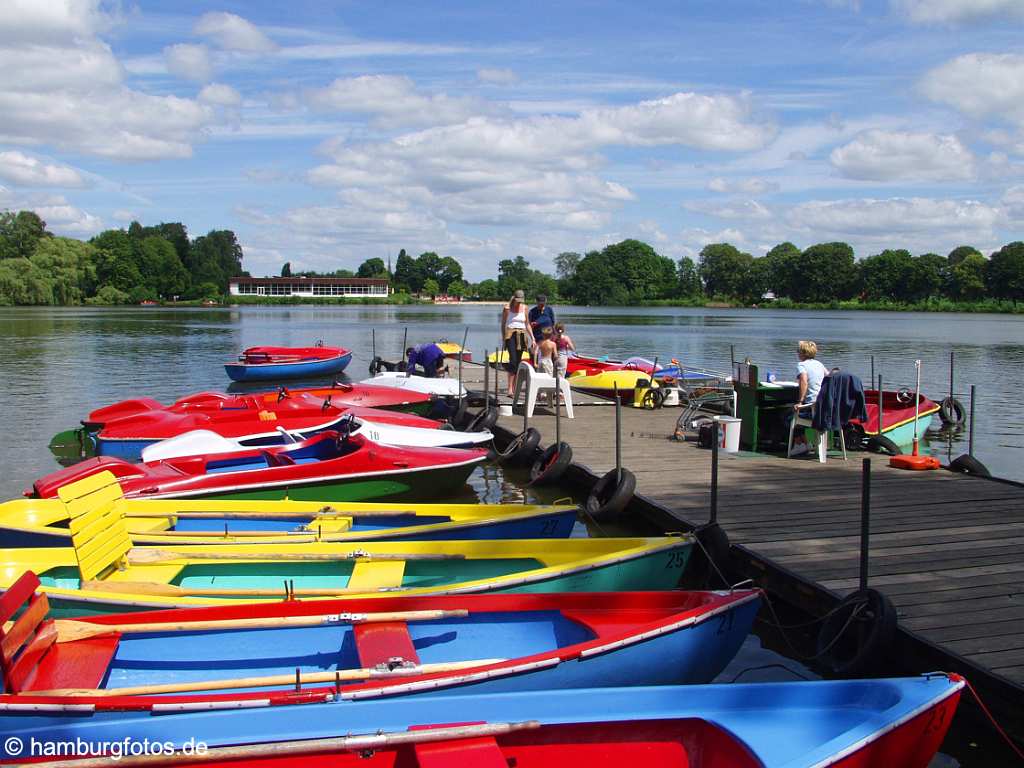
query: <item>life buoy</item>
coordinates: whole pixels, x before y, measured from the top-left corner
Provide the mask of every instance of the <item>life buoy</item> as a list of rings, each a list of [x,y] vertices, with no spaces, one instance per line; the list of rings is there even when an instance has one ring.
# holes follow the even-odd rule
[[[867,438],[867,444],[868,450],[877,453],[893,456],[900,455],[903,453],[901,448],[893,441],[889,438],[883,435],[872,435]]]
[[[572,461],[572,451],[571,446],[563,441],[548,447],[534,463],[530,471],[531,484],[542,485],[555,482],[565,473]]]
[[[895,608],[886,596],[874,589],[857,590],[844,598],[823,622],[817,640],[817,651],[819,658],[837,674],[843,676],[855,676],[867,672],[885,653],[892,641],[897,627],[897,617]]]
[[[531,460],[541,440],[541,433],[533,427],[528,427],[525,431],[516,436],[498,455],[502,461],[513,465],[522,465]]]
[[[634,496],[636,485],[636,478],[628,469],[622,469],[621,474],[615,470],[611,470],[598,480],[592,489],[585,503],[585,509],[590,516],[599,522],[611,520],[620,516]]]
[[[945,424],[957,425],[962,424],[965,420],[965,413],[962,405],[955,397],[947,396],[940,405],[939,414],[941,421]]]
[[[991,474],[985,465],[969,454],[963,454],[952,461],[949,465],[949,470],[987,478],[991,477]]]
[[[474,416],[465,427],[464,432],[479,432],[491,430],[494,426],[498,417],[497,411],[492,409],[484,409]]]

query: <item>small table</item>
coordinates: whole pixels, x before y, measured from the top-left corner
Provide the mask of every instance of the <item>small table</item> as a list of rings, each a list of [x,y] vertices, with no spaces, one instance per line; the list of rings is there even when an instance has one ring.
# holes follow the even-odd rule
[[[797,382],[782,381],[770,382],[759,382],[757,365],[747,364],[738,369],[733,381],[737,397],[736,416],[741,419],[740,448],[757,453],[767,447],[785,445],[788,433],[785,416],[798,401],[799,389]]]

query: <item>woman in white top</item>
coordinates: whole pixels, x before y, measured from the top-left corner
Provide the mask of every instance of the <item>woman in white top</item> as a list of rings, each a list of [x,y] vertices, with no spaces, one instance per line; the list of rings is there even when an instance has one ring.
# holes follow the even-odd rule
[[[532,349],[534,342],[532,334],[527,332],[528,328],[527,313],[524,292],[517,289],[512,296],[508,305],[503,310],[501,320],[501,333],[508,356],[507,370],[508,374],[508,395],[512,396],[514,392],[515,380],[515,375],[522,357]]]
[[[803,408],[803,416],[810,416],[811,409],[806,407],[815,403],[823,381],[828,372],[824,365],[816,359],[817,347],[814,341],[800,340],[798,344],[798,353],[799,361],[797,367],[798,395],[798,402],[794,404],[792,418],[796,418]],[[791,455],[797,455],[808,452],[808,448],[805,435],[801,434],[795,437]]]

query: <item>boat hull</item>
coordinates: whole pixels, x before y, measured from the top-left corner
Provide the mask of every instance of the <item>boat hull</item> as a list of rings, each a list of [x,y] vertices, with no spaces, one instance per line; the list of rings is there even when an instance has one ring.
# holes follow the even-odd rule
[[[352,357],[351,351],[324,359],[289,362],[248,363],[244,362],[228,363],[224,366],[227,374],[232,381],[241,382],[278,380],[283,379],[310,378],[333,375],[342,373],[351,361]]]
[[[890,766],[925,768],[940,745],[955,712],[963,682],[956,676],[933,675],[929,677],[885,680],[604,688],[526,692],[401,697],[382,700],[313,700],[302,706],[280,707],[266,706],[242,710],[164,712],[158,718],[147,712],[116,712],[106,711],[54,713],[8,712],[0,714],[0,735],[48,741],[81,739],[119,741],[129,732],[134,740],[170,741],[179,748],[194,738],[211,745],[262,743],[272,732],[296,740],[355,734],[389,733],[440,724],[538,721],[544,728],[498,741],[513,744],[544,732],[549,726],[616,723],[625,724],[630,749],[586,749],[582,759],[563,749],[549,762],[533,763],[529,751],[516,763],[519,767],[568,765],[612,766],[644,754],[643,764],[746,768],[798,768]],[[664,750],[667,722],[700,734],[711,724],[718,732],[718,738],[689,744],[706,746],[687,758],[674,749],[668,759],[637,748],[635,740],[657,734],[656,744]],[[578,750],[598,738],[577,736],[565,742]],[[302,765],[365,765],[316,759]],[[599,732],[608,739],[623,730],[615,725]]]

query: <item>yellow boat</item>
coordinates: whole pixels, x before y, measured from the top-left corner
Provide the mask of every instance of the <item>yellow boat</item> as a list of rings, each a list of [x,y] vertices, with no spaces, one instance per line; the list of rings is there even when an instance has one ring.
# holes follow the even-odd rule
[[[488,363],[492,365],[496,363],[503,364],[507,364],[509,360],[509,354],[507,350],[503,350],[496,354],[493,352],[488,355],[487,358]]]
[[[660,387],[659,383],[648,373],[636,370],[612,370],[590,375],[570,375],[567,379],[572,389],[607,399],[615,399],[617,390],[618,397],[623,403],[643,407],[645,394]]]
[[[445,357],[456,359],[461,355],[463,362],[472,362],[472,354],[470,350],[464,348],[459,344],[443,339],[435,343],[444,353]]]
[[[95,483],[87,479],[69,485],[63,495],[64,499],[89,498],[103,485],[110,485],[109,494],[116,511],[122,516],[133,544],[174,545],[229,544],[234,543],[295,544],[319,541],[345,541],[537,538],[565,538],[571,534],[578,508],[570,503],[551,505],[499,504],[439,504],[329,503],[287,500],[271,501],[252,501],[124,499],[114,476],[106,471]],[[0,504],[0,541],[11,547],[70,546],[69,509],[63,498],[51,499],[17,499]]]
[[[239,600],[320,599],[395,595],[408,596],[520,591],[529,592],[650,590],[676,587],[692,548],[692,537],[564,539],[475,541],[471,540],[313,543],[271,547],[265,544],[204,545],[184,547],[133,547],[111,484],[97,483],[94,493],[66,499],[73,547],[0,549],[0,589],[7,590],[27,569],[37,573],[54,612],[61,616],[117,612],[126,610],[228,604]]]

